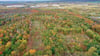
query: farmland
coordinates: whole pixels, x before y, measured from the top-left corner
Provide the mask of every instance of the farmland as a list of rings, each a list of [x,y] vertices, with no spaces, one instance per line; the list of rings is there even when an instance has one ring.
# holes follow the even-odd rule
[[[0,9],[0,56],[99,56],[100,54],[100,24],[95,21],[89,17],[92,17],[90,16],[99,17],[100,15],[100,8],[95,8],[94,10],[92,6],[84,7],[90,9],[83,9],[82,7],[78,7],[74,5],[73,7],[64,7],[64,9],[59,9],[41,8],[12,8]],[[95,13],[95,15],[93,14],[88,14],[91,13]],[[94,7],[99,7],[95,5]]]

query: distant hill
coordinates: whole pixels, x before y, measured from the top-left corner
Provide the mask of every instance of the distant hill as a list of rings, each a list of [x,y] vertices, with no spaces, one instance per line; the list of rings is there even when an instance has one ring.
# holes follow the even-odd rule
[[[9,4],[18,4],[31,3],[43,3],[47,2],[45,3],[52,2],[93,2],[100,3],[100,0],[53,0],[51,1],[0,1],[0,4],[4,4],[2,5]]]

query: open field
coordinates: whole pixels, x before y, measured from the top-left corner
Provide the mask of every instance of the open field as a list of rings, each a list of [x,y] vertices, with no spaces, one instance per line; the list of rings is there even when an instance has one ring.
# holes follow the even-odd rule
[[[59,6],[47,7],[31,8],[8,8],[0,9],[0,56],[99,56],[100,54],[100,19],[99,21],[100,14],[100,10],[99,6],[94,4],[95,5],[88,5],[90,6],[84,5],[85,6],[81,5],[80,6],[76,4],[65,4],[59,8]],[[98,19],[95,19],[95,17],[98,17]],[[67,5],[69,6],[71,7],[67,7]],[[56,7],[56,9],[54,8]]]

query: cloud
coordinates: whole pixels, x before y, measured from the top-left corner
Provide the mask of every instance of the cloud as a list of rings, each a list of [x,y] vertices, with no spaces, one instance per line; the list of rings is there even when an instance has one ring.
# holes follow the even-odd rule
[[[1,1],[52,1],[50,0],[0,0]]]
[[[100,0],[0,0],[1,1],[100,1]]]

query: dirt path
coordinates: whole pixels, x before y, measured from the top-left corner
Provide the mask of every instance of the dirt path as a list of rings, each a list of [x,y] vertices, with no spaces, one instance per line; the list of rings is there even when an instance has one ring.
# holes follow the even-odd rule
[[[36,21],[32,22],[30,24],[31,31],[30,34],[30,37],[28,41],[28,50],[31,49],[38,49],[42,43],[42,39],[40,33],[40,26],[41,28],[40,22]]]

